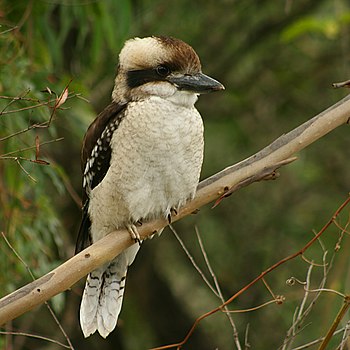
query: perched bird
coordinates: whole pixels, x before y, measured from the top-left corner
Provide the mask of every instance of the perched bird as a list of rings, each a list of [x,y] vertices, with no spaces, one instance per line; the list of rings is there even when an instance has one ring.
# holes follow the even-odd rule
[[[137,225],[154,218],[168,217],[189,200],[194,197],[198,183],[203,159],[203,123],[200,115],[194,106],[199,94],[225,89],[222,84],[202,73],[200,61],[192,47],[180,40],[169,37],[147,37],[127,40],[119,56],[119,64],[111,104],[97,116],[88,129],[83,142],[82,153],[83,188],[83,215],[77,241],[76,253],[110,233],[120,228],[128,228],[132,238],[138,241]],[[80,309],[80,322],[85,338],[97,330],[104,339],[115,328],[122,304],[127,269],[134,260],[140,246],[138,242],[121,253],[111,262],[91,272],[87,278]]]

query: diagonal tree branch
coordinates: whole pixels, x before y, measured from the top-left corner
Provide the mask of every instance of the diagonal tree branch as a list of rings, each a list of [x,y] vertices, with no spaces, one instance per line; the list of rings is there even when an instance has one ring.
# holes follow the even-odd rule
[[[248,158],[236,164],[225,169],[201,182],[198,187],[196,197],[179,210],[178,214],[172,217],[173,222],[179,220],[196,211],[201,207],[211,202],[220,200],[234,191],[253,182],[266,178],[279,167],[295,159],[290,159],[293,155],[341,125],[350,122],[350,95],[349,95],[326,110],[296,128],[290,132],[281,136],[265,148]],[[91,271],[99,266],[104,264],[111,260],[123,250],[134,243],[126,229],[113,232],[67,261],[49,273],[0,299],[0,326],[41,304],[55,295],[66,290]],[[141,238],[145,238],[160,229],[168,225],[168,221],[163,218],[144,224],[138,229]]]

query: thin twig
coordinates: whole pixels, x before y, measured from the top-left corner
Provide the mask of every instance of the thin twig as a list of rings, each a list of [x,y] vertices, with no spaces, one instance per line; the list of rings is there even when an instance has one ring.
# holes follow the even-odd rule
[[[334,223],[341,231],[341,233],[346,233],[350,235],[350,231],[347,230],[348,226],[349,228],[350,222],[350,221],[346,223],[346,224],[343,228],[336,220]]]
[[[20,100],[25,99],[22,97],[15,97],[4,107],[2,111],[0,111],[0,116],[3,115],[20,112],[46,106],[52,109],[49,119],[40,123],[36,123],[28,126],[28,127],[13,133],[4,137],[0,138],[0,141],[4,141],[11,138],[37,128],[49,128],[56,112],[59,109],[64,109],[60,106],[67,100],[75,97],[79,97],[81,94],[69,93],[71,94],[66,93],[69,85],[71,81],[70,81],[63,91],[61,95],[55,98],[55,102],[53,106],[49,104],[53,102],[53,98],[49,98],[48,101],[43,102],[39,100],[37,104],[24,107],[17,109],[6,111],[7,108],[13,103]],[[0,96],[0,98],[5,98],[5,96]],[[29,92],[27,90],[26,94]]]
[[[257,306],[245,309],[235,310],[229,310],[228,313],[243,313],[255,311],[265,307],[271,304],[278,304],[278,305],[282,304],[285,300],[286,299],[282,296],[276,296],[276,298],[266,302]]]
[[[348,310],[350,306],[350,296],[346,296],[344,300],[344,304],[343,305],[339,311],[334,321],[326,335],[323,340],[318,350],[325,350],[336,330],[336,329]]]
[[[200,275],[203,280],[213,293],[218,297],[219,297],[218,293],[208,280],[202,271],[196,263],[193,257],[189,252],[184,243],[181,239],[172,225],[169,225],[169,227],[172,232],[180,244],[185,253],[190,260],[192,264]]]
[[[82,205],[82,201],[80,196],[79,195],[75,190],[71,182],[69,177],[64,173],[61,173],[61,178],[66,189],[68,193],[71,197],[79,209],[81,209]]]
[[[6,335],[10,335],[23,336],[34,338],[43,340],[56,344],[60,346],[68,349],[72,349],[71,347],[60,342],[56,340],[46,337],[29,333],[22,332],[4,331],[0,331],[0,334]]]
[[[305,291],[307,291],[309,293],[313,293],[326,292],[333,293],[345,299],[346,297],[347,296],[342,293],[338,291],[331,289],[326,288],[310,289],[306,289],[305,287]]]
[[[69,338],[55,314],[51,307],[47,301],[45,301],[45,304],[53,318],[55,322],[58,326],[65,338],[69,346],[63,345],[67,348],[74,350],[74,348]],[[4,233],[5,232],[1,232],[1,234],[3,238],[8,246],[19,260],[24,266],[33,280],[35,280],[35,277],[30,268],[27,264],[11,244]],[[56,342],[55,340],[51,340],[48,338],[43,337],[43,339],[54,342]],[[36,337],[38,336],[33,336]]]
[[[301,320],[303,316],[303,313],[305,306],[307,300],[309,295],[309,287],[311,283],[311,275],[314,265],[312,264],[310,264],[308,269],[306,278],[306,282],[304,286],[304,290],[305,290],[304,296],[300,305],[299,311],[297,315],[297,322]]]
[[[309,293],[305,290],[303,298],[300,304],[296,309],[294,314],[292,324],[288,331],[283,344],[281,350],[289,349],[292,345],[297,333],[298,333],[300,333],[300,328],[298,329],[299,326],[305,317],[307,313],[304,313],[304,309]],[[287,284],[291,286],[295,283],[295,281],[302,285],[304,285],[307,289],[310,284],[311,278],[311,273],[313,268],[313,264],[310,264],[307,273],[306,281],[304,282],[300,281],[294,277],[292,277],[287,280]],[[299,332],[297,332],[296,330],[297,328]]]
[[[320,337],[322,338],[319,338],[306,344],[302,345],[292,349],[293,350],[303,350],[319,343],[323,341],[324,339],[324,337]],[[334,335],[336,335],[344,331],[345,329],[345,327],[340,329],[335,332],[334,331]]]
[[[28,177],[30,179],[34,182],[36,183],[38,181],[30,175],[28,171],[24,168],[20,162],[20,157],[14,157],[14,159],[17,163],[21,169]]]
[[[195,230],[198,242],[208,270],[214,282],[217,293],[222,303],[226,302],[225,301],[218,281],[213,269],[212,268],[207,255],[200,235],[197,227],[196,225]],[[230,313],[227,311],[229,311],[227,306],[224,306],[223,310],[225,311],[229,321],[233,330],[233,333],[234,341],[238,350],[242,349],[241,348],[237,328]]]
[[[50,313],[61,332],[65,338],[68,344],[67,348],[74,350],[74,348],[71,342],[69,337],[65,331],[63,327],[57,317],[55,313],[47,301],[45,301],[45,304]]]
[[[284,134],[252,156],[234,165],[228,167],[199,183],[195,197],[179,208],[178,213],[174,218],[174,222],[182,219],[208,203],[213,202],[224,193],[226,188],[231,188],[242,181],[246,187],[254,181],[254,174],[263,172],[266,167],[270,167],[306,148],[338,127],[350,122],[349,116],[350,108],[350,95],[330,107],[289,132]],[[126,229],[120,229],[110,233],[86,249],[63,263],[45,275],[0,299],[0,305],[2,309],[0,316],[0,324],[5,323],[27,312],[55,295],[66,290],[91,271],[113,259],[121,252],[132,245],[134,241],[130,239],[130,235]],[[264,276],[279,266],[302,254],[314,243],[313,239],[298,252],[281,260],[263,272],[228,300],[227,304],[242,294]],[[169,224],[165,218],[158,218],[145,223],[139,230],[140,237],[144,239]],[[220,305],[217,309],[212,310],[198,318],[183,342],[174,345],[181,347],[191,335],[199,322],[206,317],[221,310],[224,305]],[[335,215],[337,215],[348,203],[350,198],[341,205]],[[319,232],[318,237],[331,225],[332,221]],[[253,178],[251,182],[243,180],[248,178]]]
[[[1,32],[0,31],[0,35],[2,35],[15,30],[18,29],[18,26],[13,26],[15,27],[12,27],[8,29]]]
[[[17,258],[23,265],[26,269],[33,280],[35,280],[35,277],[32,272],[28,265],[25,262],[22,258],[17,252],[11,244],[4,233],[5,232],[1,232],[1,235],[7,245],[11,250]]]
[[[41,102],[41,100],[37,98],[26,97],[22,96],[12,96],[0,95],[0,99],[10,100],[17,101],[25,101],[39,103]],[[28,89],[27,92],[30,92],[30,89]]]
[[[315,302],[321,294],[319,291],[316,296],[311,300],[307,308],[303,311],[305,307],[306,299],[309,294],[306,290],[310,289],[311,277],[311,273],[314,266],[317,266],[311,263],[308,269],[307,277],[305,282],[300,281],[294,277],[289,278],[286,283],[291,286],[296,282],[304,286],[305,293],[300,306],[297,307],[293,316],[292,325],[288,331],[284,341],[281,347],[282,350],[290,349],[297,334],[300,334],[305,327],[301,329],[301,325],[311,311]],[[323,251],[323,264],[319,266],[323,268],[323,277],[318,288],[322,289],[325,285],[328,272],[326,260],[327,252],[321,240],[319,238],[318,241]],[[332,264],[329,264],[329,269]],[[318,234],[314,232],[315,236]]]
[[[324,233],[337,217],[340,213],[350,202],[350,196],[348,196],[346,200],[340,205],[331,218],[323,227],[305,246],[295,253],[288,256],[282,259],[274,264],[264,271],[258,276],[245,286],[229,298],[226,302],[214,309],[205,313],[197,318],[190,329],[187,334],[181,342],[176,343],[158,347],[152,350],[157,350],[175,348],[181,349],[181,348],[188,340],[191,336],[198,325],[202,320],[210,316],[219,311],[221,311],[224,306],[229,304],[239,296],[242,294],[273,270],[291,260],[301,255],[316,242],[323,233]]]
[[[262,281],[264,285],[269,292],[271,296],[272,296],[275,301],[277,297],[276,295],[272,290],[271,288],[266,281],[266,279],[264,278],[262,278]]]
[[[11,104],[11,102],[15,102],[19,100],[18,98],[18,100],[14,100],[10,102],[1,112],[0,110],[0,116],[2,115],[6,115],[16,113],[23,112],[27,110],[31,110],[37,108],[44,107],[42,106],[46,106],[52,101],[49,101],[41,102],[35,105],[32,105],[20,108],[7,111],[4,110]]]
[[[337,221],[335,220],[334,222],[335,224],[341,231],[339,235],[338,241],[336,243],[334,249],[336,252],[340,250],[341,248],[341,243],[345,233],[349,235],[350,233],[348,230],[348,228],[350,224],[350,218],[347,223],[346,223],[344,227],[341,227]],[[350,211],[349,214],[350,216]]]
[[[249,338],[248,339],[249,329],[249,322],[246,327],[245,336],[245,350],[247,350],[251,348],[251,347],[248,340]]]
[[[225,300],[223,296],[218,282],[214,272],[210,264],[200,236],[197,227],[195,227],[195,230],[200,247],[203,256],[208,269],[213,279],[216,288],[213,287],[203,272],[196,263],[194,259],[172,225],[169,226],[171,230],[194,267],[207,285],[214,294],[214,295],[220,299],[223,304]],[[234,341],[238,350],[242,350],[239,340],[237,329],[226,305],[223,310],[227,316],[230,322],[233,329],[234,335]]]
[[[26,151],[35,149],[37,146],[35,145],[33,146],[31,146],[20,149],[6,153],[0,155],[0,159],[13,155],[17,153],[24,152]],[[40,143],[40,147],[51,143],[62,141],[64,138],[62,137],[47,141],[45,141]]]
[[[345,350],[346,343],[348,342],[350,327],[350,321],[348,321],[346,325],[343,333],[342,340],[339,346],[339,350]],[[336,333],[337,332],[333,333],[336,334]]]
[[[304,253],[302,256],[301,254],[301,257],[304,261],[310,265],[313,265],[315,267],[323,267],[323,264],[317,263],[313,262],[315,261],[310,260],[307,258],[306,257]]]
[[[30,89],[26,89],[23,93],[16,97],[11,99],[10,100],[6,106],[0,111],[0,116],[6,113],[5,110],[14,103],[19,100],[20,100],[24,99],[26,95],[30,92]],[[0,98],[5,98],[1,96]]]

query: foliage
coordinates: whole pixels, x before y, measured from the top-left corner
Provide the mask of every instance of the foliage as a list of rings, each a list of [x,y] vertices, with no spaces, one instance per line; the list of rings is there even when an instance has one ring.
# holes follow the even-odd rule
[[[28,130],[32,125],[39,124],[45,121],[50,115],[46,107],[26,110],[34,100],[36,105],[44,95],[36,90],[33,83],[25,73],[30,64],[20,48],[20,44],[12,32],[2,33],[1,52],[7,52],[1,63],[1,93],[6,92],[8,99],[4,97],[0,99],[1,154],[0,159],[1,187],[1,224],[0,228],[13,243],[16,248],[38,276],[48,269],[50,262],[55,263],[50,249],[61,241],[62,229],[56,211],[48,194],[48,188],[52,187],[57,183],[61,195],[63,191],[55,171],[45,165],[40,166],[26,159],[32,158],[35,153],[35,147],[25,151],[18,151],[35,145],[35,137],[48,139],[56,136],[54,127],[48,129],[45,134],[38,132],[34,134]],[[10,250],[5,244],[1,244],[1,266],[5,267],[0,280],[2,288],[2,293],[7,293],[28,280],[27,272]],[[18,100],[11,99],[11,97],[21,96]],[[16,114],[15,110],[19,110]]]
[[[0,15],[0,174],[0,229],[37,277],[73,254],[74,240],[80,217],[78,206],[80,189],[79,146],[84,132],[94,115],[93,107],[99,111],[109,102],[119,52],[125,38],[157,34],[176,36],[189,42],[200,55],[204,72],[223,82],[227,89],[224,93],[201,97],[197,105],[205,120],[206,150],[202,178],[250,155],[280,135],[336,102],[345,92],[330,90],[331,82],[348,79],[349,49],[349,6],[346,1],[309,0],[280,2],[244,0],[196,1],[124,0],[43,2],[2,0]],[[344,127],[323,139],[299,155],[298,161],[283,170],[278,181],[259,183],[236,193],[213,210],[206,208],[197,215],[178,224],[176,228],[197,262],[203,259],[193,228],[197,226],[225,297],[229,297],[270,265],[302,247],[325,222],[349,191],[349,163],[348,130]],[[182,338],[197,316],[217,306],[219,302],[193,270],[181,248],[171,234],[146,242],[130,270],[120,327],[106,341],[93,337],[82,342],[77,313],[81,292],[81,285],[66,294],[66,305],[58,315],[76,348],[117,348],[124,349],[144,348],[172,342]],[[278,349],[292,323],[294,311],[304,296],[303,287],[286,286],[284,282],[292,276],[301,281],[306,279],[311,264],[297,259],[268,276],[267,283],[276,294],[283,294],[287,299],[281,306],[272,305],[253,312],[233,315],[242,344],[246,327],[250,323],[248,338],[252,348]],[[224,314],[206,320],[196,331],[186,347],[195,349],[234,348],[232,330]],[[339,308],[340,301],[322,294],[306,322],[297,337],[296,344],[304,344],[325,334]],[[1,294],[5,295],[30,280],[26,269],[0,237],[0,262],[5,268],[0,276]],[[345,233],[340,247],[326,263],[334,265],[327,275],[326,287],[349,294],[348,260],[349,236]],[[60,338],[61,334],[44,309],[13,322],[13,328]],[[263,285],[253,288],[235,301],[232,308],[243,309],[262,304],[270,295]],[[69,83],[70,99],[57,110],[50,127],[25,129],[49,121],[56,99]],[[14,349],[45,348],[42,341],[13,337]],[[335,229],[323,238],[329,256],[338,242],[340,229]],[[306,258],[322,264],[324,249],[320,246],[310,251]],[[324,269],[313,267],[311,288],[317,288],[324,275]],[[343,227],[348,221],[348,209],[340,219]],[[32,161],[45,160],[50,166]],[[92,104],[86,103],[80,96],[88,98]]]

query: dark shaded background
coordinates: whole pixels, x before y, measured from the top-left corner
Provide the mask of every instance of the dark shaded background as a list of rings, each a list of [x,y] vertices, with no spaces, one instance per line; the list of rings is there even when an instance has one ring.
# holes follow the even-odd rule
[[[0,141],[0,154],[32,146],[37,135],[43,141],[61,137],[65,139],[41,148],[41,157],[50,162],[50,167],[23,161],[22,165],[38,181],[33,183],[15,161],[0,159],[0,228],[37,277],[72,256],[81,211],[71,196],[73,190],[80,195],[80,175],[79,153],[82,137],[88,125],[110,100],[119,52],[125,40],[133,36],[168,35],[180,38],[192,45],[200,56],[204,72],[226,85],[225,92],[202,96],[197,105],[204,119],[206,145],[202,179],[254,153],[272,141],[339,100],[348,91],[332,89],[331,83],[349,78],[349,35],[350,7],[346,0],[280,1],[227,0],[191,1],[179,0],[59,1],[16,1],[2,0],[0,4],[0,96],[20,96],[29,88],[27,95],[44,101],[48,95],[40,91],[47,87],[59,94],[72,78],[69,89],[87,98],[90,103],[76,97],[67,102],[49,129],[37,129]],[[301,248],[330,217],[349,192],[350,154],[348,126],[343,126],[298,154],[298,161],[282,169],[278,181],[257,183],[235,193],[213,210],[208,205],[195,215],[178,222],[175,227],[198,264],[206,270],[195,233],[196,226],[203,240],[207,254],[226,298],[233,294],[270,265]],[[96,334],[84,341],[79,327],[78,312],[83,280],[67,292],[53,299],[52,304],[75,349],[145,349],[181,340],[198,316],[219,305],[219,301],[203,282],[170,231],[166,230],[160,238],[145,242],[129,272],[123,308],[117,328],[105,341]],[[310,264],[297,258],[269,275],[266,280],[275,294],[285,296],[286,300],[281,306],[273,304],[253,312],[233,314],[242,348],[246,329],[249,324],[248,340],[252,349],[278,349],[283,343],[294,314],[304,295],[302,285],[287,286],[285,281],[292,276],[304,281]],[[318,300],[297,336],[293,346],[304,344],[325,335],[342,303],[341,297],[326,292]],[[231,327],[225,314],[216,314],[202,322],[184,349],[235,349]],[[31,280],[28,272],[5,242],[0,241],[0,261],[4,271],[0,276],[0,296],[5,295]],[[6,328],[47,336],[64,342],[64,338],[46,308],[42,306],[8,324]],[[349,237],[346,233],[327,278],[327,288],[349,294]],[[0,139],[48,118],[50,113],[45,107],[0,116]],[[20,336],[0,336],[0,345],[7,349],[62,349],[56,344]],[[233,302],[232,309],[252,308],[272,298],[261,282]],[[340,230],[334,227],[322,238],[330,263]],[[306,254],[307,260],[322,263],[323,249],[317,244]],[[311,286],[317,289],[324,269],[314,266]],[[23,108],[32,102],[20,101],[13,102],[13,108]],[[23,157],[34,159],[35,151],[20,152]],[[0,108],[11,109],[7,100],[0,98]],[[349,208],[340,219],[344,225],[349,219]],[[333,343],[340,344],[339,335]]]

